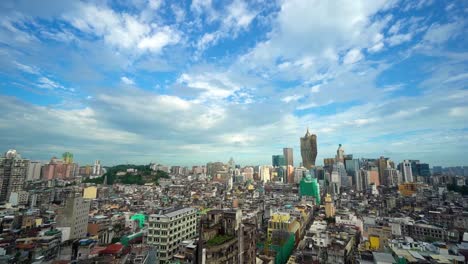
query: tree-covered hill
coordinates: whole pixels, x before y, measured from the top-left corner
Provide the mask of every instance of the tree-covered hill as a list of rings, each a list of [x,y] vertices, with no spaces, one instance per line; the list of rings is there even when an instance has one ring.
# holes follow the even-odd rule
[[[111,167],[106,168],[107,172],[102,176],[94,179],[87,178],[82,182],[89,183],[102,184],[104,181],[104,179],[107,175],[107,184],[121,183],[124,184],[133,184],[142,185],[146,183],[154,183],[158,184],[160,178],[169,178],[168,173],[159,170],[155,171],[151,170],[150,165],[134,165],[129,164],[125,165],[118,165]],[[126,172],[130,169],[134,169],[137,172]]]

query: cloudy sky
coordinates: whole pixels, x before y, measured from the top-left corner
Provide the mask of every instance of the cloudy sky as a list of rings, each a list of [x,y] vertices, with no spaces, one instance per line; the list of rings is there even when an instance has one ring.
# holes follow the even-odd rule
[[[0,149],[16,148],[26,158],[44,160],[67,151],[73,152],[77,161],[83,164],[99,159],[108,165],[126,162],[145,163],[152,161],[167,164],[193,165],[217,160],[226,161],[232,156],[240,164],[270,164],[272,154],[282,153],[282,147],[294,147],[296,166],[300,163],[299,137],[304,135],[307,127],[318,136],[318,164],[325,157],[333,157],[339,143],[343,144],[346,152],[361,157],[387,156],[394,160],[419,159],[434,165],[468,165],[468,50],[468,1],[420,0],[348,0],[321,1],[317,0],[245,0],[223,1],[214,0],[172,1],[163,0],[73,1],[52,0],[30,1],[2,0],[0,7]]]

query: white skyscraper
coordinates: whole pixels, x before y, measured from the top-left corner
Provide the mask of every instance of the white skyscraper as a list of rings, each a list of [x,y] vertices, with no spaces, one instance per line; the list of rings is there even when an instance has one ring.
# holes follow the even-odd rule
[[[26,181],[30,181],[39,180],[41,175],[41,173],[42,163],[38,161],[31,161],[29,164]]]
[[[404,160],[402,164],[401,162],[401,167],[403,179],[403,182],[413,182],[413,177],[412,173],[411,162],[408,160]]]
[[[101,173],[101,167],[100,160],[96,160],[93,166],[93,170],[92,175],[100,175]]]
[[[271,180],[270,169],[271,171],[271,166],[264,165],[259,167],[259,176],[261,180],[265,183]]]

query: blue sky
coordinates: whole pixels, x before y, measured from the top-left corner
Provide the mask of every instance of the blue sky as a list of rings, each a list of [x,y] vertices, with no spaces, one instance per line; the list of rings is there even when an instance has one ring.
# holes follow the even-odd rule
[[[359,157],[387,156],[398,162],[404,159],[419,159],[434,165],[468,165],[468,50],[467,31],[468,3],[464,1],[399,0],[345,1],[292,0],[284,1],[216,1],[204,0],[182,1],[147,0],[87,1],[0,1],[0,149],[16,148],[24,157],[43,161],[69,150],[82,165],[100,158],[105,164],[158,162],[168,164],[194,165],[216,160],[226,161],[232,156],[240,164],[270,164],[272,155],[281,153],[283,147],[294,147],[296,165],[300,163],[299,140],[307,127],[318,136],[318,164],[324,157],[333,157],[339,143],[343,144],[345,151]]]

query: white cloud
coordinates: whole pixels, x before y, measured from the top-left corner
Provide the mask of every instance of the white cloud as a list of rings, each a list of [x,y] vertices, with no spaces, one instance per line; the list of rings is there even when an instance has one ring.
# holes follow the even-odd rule
[[[468,107],[463,107],[463,106],[461,107],[455,107],[450,109],[449,113],[451,116],[458,117],[468,117]]]
[[[211,106],[207,108],[205,112],[194,119],[195,123],[200,124],[202,129],[209,129],[214,127],[217,125],[226,118],[226,110],[222,107],[218,106],[214,105],[216,106]]]
[[[356,49],[352,49],[346,54],[343,60],[343,62],[345,65],[348,64],[353,64],[363,59],[363,56],[360,50]]]
[[[292,0],[281,2],[281,7],[274,23],[273,30],[268,34],[269,39],[259,43],[250,53],[245,56],[244,60],[252,61],[254,65],[270,65],[278,58],[289,60],[294,60],[305,55],[326,65],[336,60],[338,54],[350,49],[358,50],[376,45],[375,40],[391,17],[384,17],[379,20],[374,20],[373,16],[378,12],[387,9],[392,5],[392,1],[373,1],[369,2],[361,1],[336,1],[332,3],[324,1]],[[350,55],[358,55],[357,51],[353,51]]]
[[[129,85],[133,85],[135,84],[133,80],[125,76],[124,76],[122,77],[121,78],[121,82],[124,84]]]
[[[212,1],[210,0],[193,0],[190,9],[196,13],[201,14],[206,11],[211,12],[213,11],[212,6]]]
[[[199,90],[203,91],[202,92],[197,99],[202,102],[212,99],[224,99],[228,97],[233,95],[242,88],[240,85],[232,81],[225,73],[208,72],[206,73],[194,74],[190,74],[184,73],[178,78],[177,83],[185,85],[188,88]]]
[[[328,105],[333,103],[334,102],[333,100],[329,100],[329,101],[321,103],[313,102],[306,104],[301,105],[296,108],[298,110],[304,110],[312,108],[315,108]]]
[[[233,133],[235,134],[225,134],[221,136],[221,141],[227,144],[233,144],[247,146],[256,140],[256,139],[253,135],[249,134],[237,133]]]
[[[159,9],[163,3],[163,1],[161,0],[148,0],[148,5],[150,9],[155,10]]]
[[[359,118],[361,119],[357,119],[345,122],[346,123],[352,125],[358,126],[367,125],[373,123],[377,121],[375,118]]]
[[[468,73],[463,73],[456,75],[449,78],[444,81],[444,83],[450,82],[454,82],[463,80],[468,79]]]
[[[18,69],[24,72],[32,74],[39,74],[39,69],[36,67],[23,64],[15,61],[13,62]]]
[[[186,15],[184,9],[183,9],[177,5],[173,4],[172,3],[171,8],[175,16],[177,24],[178,23],[182,23],[180,22],[184,21]]]
[[[410,117],[415,115],[423,111],[428,109],[428,107],[424,106],[422,106],[420,107],[408,109],[400,110],[390,115],[391,118],[400,119],[402,119]]]
[[[168,26],[160,26],[139,21],[138,17],[133,16],[127,13],[118,13],[111,9],[105,6],[98,6],[91,3],[85,3],[79,2],[76,6],[75,10],[64,15],[64,19],[70,22],[76,28],[84,32],[102,37],[106,43],[122,49],[130,50],[136,46],[141,50],[145,51],[160,52],[164,47],[178,43],[180,40],[180,33],[175,29]],[[149,3],[155,9],[158,1]]]
[[[423,38],[426,42],[433,44],[440,44],[445,42],[451,38],[456,34],[458,33],[458,29],[460,28],[460,24],[455,22],[454,23],[442,24],[435,23],[430,26]]]
[[[148,37],[142,38],[138,44],[138,48],[144,50],[149,50],[153,52],[158,53],[166,46],[178,43],[180,41],[180,37],[178,33],[173,30],[169,27],[160,28],[160,31],[156,32],[152,35]]]
[[[367,50],[370,51],[368,52],[374,53],[379,51],[383,49],[384,47],[384,46],[383,42],[380,42],[376,44]]]
[[[39,77],[37,81],[38,81],[38,87],[48,89],[64,89],[64,87],[58,83],[46,77],[42,76],[43,77]]]
[[[281,101],[286,102],[284,103],[288,103],[293,101],[297,101],[302,98],[304,97],[301,95],[289,95],[291,96],[287,96],[281,99]]]
[[[406,12],[412,10],[418,10],[433,4],[434,1],[432,0],[410,0],[412,1],[407,1],[405,6],[401,9]]]
[[[391,35],[396,34],[400,31],[400,30],[402,26],[402,22],[403,21],[399,20],[397,22],[392,25],[388,31],[388,33],[393,34]]]
[[[0,117],[2,145],[24,144],[40,153],[43,147],[61,149],[56,142],[67,142],[67,147],[75,145],[79,154],[92,149],[86,158],[107,155],[107,161],[118,162],[119,158],[133,157],[139,163],[155,159],[162,162],[164,155],[172,155],[168,163],[204,162],[216,159],[223,160],[225,155],[250,153],[240,162],[258,163],[269,159],[264,153],[275,153],[288,144],[298,149],[298,137],[303,135],[307,126],[319,136],[321,158],[332,155],[338,138],[342,139],[347,151],[374,157],[391,152],[390,156],[397,159],[410,150],[414,156],[405,158],[424,158],[424,152],[437,153],[446,160],[449,154],[457,151],[456,143],[465,144],[466,91],[455,89],[467,78],[460,63],[455,63],[432,83],[411,82],[406,85],[388,85],[387,70],[403,60],[405,49],[389,55],[393,50],[378,55],[367,55],[413,39],[418,42],[429,18],[399,20],[390,25],[395,19],[387,12],[394,1],[324,1],[292,0],[275,2],[274,13],[263,12],[258,6],[259,1],[232,1],[224,5],[198,0],[192,2],[193,20],[186,21],[183,9],[168,2],[137,0],[141,5],[127,12],[91,2],[79,2],[76,9],[63,15],[69,23],[61,28],[65,35],[52,30],[40,33],[41,41],[45,38],[58,47],[55,51],[67,50],[71,53],[63,58],[75,65],[78,56],[112,64],[99,67],[96,72],[121,76],[120,82],[134,86],[136,82],[125,73],[156,81],[147,86],[152,92],[122,85],[113,88],[113,95],[106,90],[86,90],[80,106],[63,104],[40,108],[25,102],[10,104],[11,98],[0,98],[0,111],[8,114]],[[225,66],[238,55],[238,49],[224,57],[192,59],[187,53],[201,51],[226,39],[234,38],[254,25],[259,27],[249,37],[255,34],[255,47],[233,65]],[[7,65],[27,73],[42,72],[61,65],[44,60],[43,47],[31,47],[29,54],[10,58],[2,47],[0,53]],[[165,58],[165,48],[179,43],[182,51],[169,54],[171,61],[176,57],[182,57],[180,67],[163,67],[172,76],[179,76],[175,84],[161,76],[147,75],[133,63],[135,57],[153,62],[144,69],[160,70],[155,65]],[[438,23],[427,32],[423,44],[441,43],[457,32],[447,33]],[[50,90],[64,87],[52,76],[43,77],[37,73],[38,84]],[[74,83],[70,79],[88,72],[80,69],[56,78],[66,83]],[[421,95],[405,97],[405,90],[425,88]],[[421,68],[430,72],[432,67],[445,68],[445,63],[435,65],[427,61]],[[70,32],[78,32],[75,39],[64,31],[70,24],[74,27]],[[20,63],[12,64],[7,62],[40,63],[40,69]],[[466,54],[451,53],[460,62]],[[175,20],[179,24],[166,26],[164,22]],[[14,23],[6,26],[15,29],[24,27]],[[0,34],[12,31],[1,25]],[[52,91],[41,91],[37,94],[57,94]],[[62,123],[54,127],[52,120],[58,120]],[[153,91],[164,91],[171,94],[160,94]],[[399,138],[397,142],[392,140],[392,134]],[[110,54],[100,57],[103,50]],[[31,23],[43,24],[31,18]],[[211,58],[216,61],[210,69]],[[368,95],[361,105],[363,94]],[[298,113],[293,110],[311,110]],[[161,86],[153,90],[157,82]]]
[[[225,27],[229,29],[233,29],[234,34],[241,29],[246,29],[250,24],[255,17],[257,12],[250,10],[245,2],[241,0],[234,0],[227,8],[227,16],[223,19],[223,23]]]
[[[9,31],[6,37],[0,35],[2,42],[8,43],[12,45],[16,44],[25,45],[30,45],[34,43],[38,43],[38,39],[32,34],[21,29],[22,28],[17,25],[22,23],[23,16],[16,14],[15,15],[2,17],[0,20],[0,27]]]
[[[312,108],[315,108],[320,106],[320,104],[312,102],[313,103],[303,104],[305,105],[301,105],[295,109],[299,110],[304,110]]]
[[[220,13],[216,13],[212,7],[211,1],[196,1],[192,2],[192,8],[198,12],[207,11],[211,15],[210,20],[220,20],[220,25],[218,29],[212,32],[207,32],[203,34],[201,38],[197,41],[195,45],[199,54],[209,47],[216,45],[220,39],[227,38],[236,38],[239,32],[243,30],[247,30],[249,26],[257,14],[257,11],[251,10],[245,1],[241,0],[234,0]]]
[[[406,42],[410,41],[412,39],[412,35],[411,33],[408,33],[404,34],[397,34],[390,37],[386,39],[386,41],[389,45],[390,46],[395,46],[403,43]]]
[[[211,46],[215,45],[222,36],[221,32],[219,31],[215,31],[217,32],[207,33],[206,33],[198,40],[197,45],[197,49],[200,51],[202,51]]]
[[[387,93],[396,91],[400,90],[405,86],[402,84],[397,84],[395,85],[391,85],[385,86],[382,91]]]
[[[310,92],[312,93],[316,93],[320,92],[320,85],[315,85],[311,87]]]
[[[85,142],[96,141],[102,144],[109,142],[120,144],[134,142],[139,137],[132,133],[103,127],[102,123],[98,121],[94,110],[88,107],[81,109],[64,110],[32,105],[18,104],[14,106],[16,102],[10,102],[3,100],[6,98],[1,98],[2,103],[2,107],[9,109],[11,116],[8,121],[11,125],[16,118],[15,127],[19,130],[15,133],[21,133],[24,139],[40,139],[41,143],[39,145],[43,144],[57,138],[68,139],[68,146],[78,141],[81,146]],[[11,135],[5,132],[5,140],[11,140]],[[27,148],[33,148],[38,146],[33,144]]]

